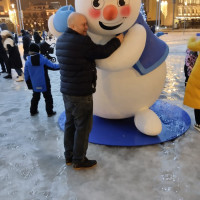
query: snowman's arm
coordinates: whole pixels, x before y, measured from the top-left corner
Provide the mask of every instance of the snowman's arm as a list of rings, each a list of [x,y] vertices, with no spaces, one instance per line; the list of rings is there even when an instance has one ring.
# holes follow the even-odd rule
[[[143,26],[137,24],[130,28],[127,34],[125,35],[123,43],[121,45],[112,55],[105,59],[101,59],[97,60],[96,59],[97,67],[104,70],[113,71],[118,71],[123,70],[128,68],[132,68],[132,67],[139,59],[144,49],[146,41],[146,31]]]

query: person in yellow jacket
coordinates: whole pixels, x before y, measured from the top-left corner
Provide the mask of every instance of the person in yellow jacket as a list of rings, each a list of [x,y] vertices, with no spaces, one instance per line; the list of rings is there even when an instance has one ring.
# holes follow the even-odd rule
[[[188,106],[192,108],[194,108],[194,112],[196,124],[194,126],[199,132],[200,130],[200,56],[198,56],[189,78],[186,86],[184,99],[183,104]],[[188,44],[188,48],[193,51],[200,51],[200,40],[196,40],[196,39],[197,38],[193,37],[189,39]]]

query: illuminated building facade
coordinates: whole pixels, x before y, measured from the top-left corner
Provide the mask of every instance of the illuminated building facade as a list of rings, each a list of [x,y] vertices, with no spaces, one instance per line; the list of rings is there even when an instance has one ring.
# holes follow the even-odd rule
[[[74,0],[67,0],[68,5],[72,5],[74,8]]]
[[[55,13],[61,6],[59,2],[53,2],[49,3],[31,4],[29,4],[29,7],[24,10],[23,11],[23,15],[24,29],[27,30],[32,30],[32,29],[40,31],[47,30],[48,30],[48,20],[51,15],[55,14]]]
[[[10,4],[10,0],[1,0],[0,3],[0,24],[4,23],[8,26],[7,27],[13,26],[9,18],[9,12]]]
[[[0,18],[3,19],[5,17],[9,17],[8,12],[9,12],[10,4],[10,0],[1,0],[0,3]]]
[[[36,4],[29,4],[29,7],[24,10],[23,9],[23,13],[24,29],[26,30],[30,29],[30,30],[34,29],[40,31],[44,30],[48,30],[48,20],[51,15],[55,14],[55,13],[61,6],[65,6],[63,5],[61,5],[58,1],[54,1],[50,3],[48,3],[44,1],[44,3]],[[68,0],[68,4],[74,6],[74,0]]]
[[[145,10],[147,15],[147,20],[148,24],[152,25],[156,24],[156,21],[159,20],[159,5],[160,7],[160,26],[162,26],[173,27],[173,23],[174,24],[174,28],[200,28],[200,0],[143,0],[145,6]]]
[[[142,3],[144,3],[144,6],[147,17],[147,23],[150,25],[154,25],[159,24],[162,28],[163,26],[175,28],[200,28],[200,0],[142,0]],[[57,2],[46,3],[46,1],[41,1],[42,3],[35,5],[29,3],[29,7],[22,11],[20,16],[22,17],[23,21],[24,29],[28,29],[47,30],[48,28],[48,21],[49,17],[57,11],[61,5]],[[17,11],[16,0],[0,0],[0,23],[6,23],[9,28],[9,30],[14,31],[21,28],[19,24],[19,14]],[[74,0],[67,0],[68,4],[74,5]],[[12,8],[11,5],[13,3],[15,4],[15,8]]]
[[[141,0],[142,3],[144,3],[144,7],[146,12],[147,18],[147,23],[150,25],[155,25],[156,23],[162,26],[170,27],[175,28],[200,28],[200,0]],[[74,0],[68,0],[68,4],[70,4],[74,6]],[[160,7],[160,15],[159,12],[159,5]],[[158,22],[159,19],[159,24]]]

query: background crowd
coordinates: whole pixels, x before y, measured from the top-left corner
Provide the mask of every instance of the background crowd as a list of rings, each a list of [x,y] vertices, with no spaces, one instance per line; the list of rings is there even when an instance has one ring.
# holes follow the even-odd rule
[[[15,69],[18,75],[16,81],[19,82],[24,81],[24,77],[22,59],[20,55],[18,47],[19,37],[16,33],[11,32],[8,30],[2,30],[0,33],[0,61],[1,69],[0,73],[7,73],[7,75],[3,77],[6,79],[10,79],[14,78],[12,76],[11,69]],[[52,35],[47,33],[45,30],[41,33],[40,33],[36,30],[32,32],[31,30],[21,30],[21,34],[23,46],[24,53],[23,54],[23,58],[26,62],[27,57],[29,54],[29,48],[32,41],[40,46],[45,46],[42,51],[44,55],[47,53],[50,46],[49,44],[45,42],[47,39],[52,39]]]

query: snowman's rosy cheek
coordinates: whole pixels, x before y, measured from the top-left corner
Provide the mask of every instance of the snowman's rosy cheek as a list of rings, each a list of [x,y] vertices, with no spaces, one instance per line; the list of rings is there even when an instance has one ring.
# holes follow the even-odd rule
[[[92,8],[90,9],[89,10],[89,16],[96,19],[97,18],[99,18],[101,14],[101,12],[102,11],[98,10]]]
[[[128,6],[124,6],[120,9],[120,13],[122,17],[128,17],[130,14],[131,10],[130,6],[126,5]]]

